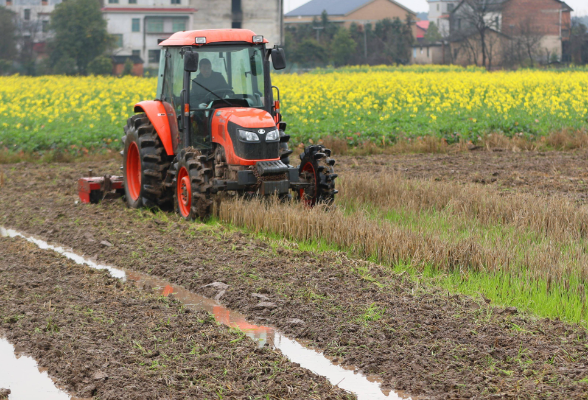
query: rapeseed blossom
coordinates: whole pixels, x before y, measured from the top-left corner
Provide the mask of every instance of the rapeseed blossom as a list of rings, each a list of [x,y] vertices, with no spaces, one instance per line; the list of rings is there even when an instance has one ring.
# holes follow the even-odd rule
[[[564,128],[585,128],[588,115],[588,74],[584,72],[556,72],[523,70],[515,72],[486,72],[482,70],[444,67],[404,67],[393,70],[382,67],[365,68],[361,67],[299,75],[275,74],[272,83],[280,88],[282,113],[294,142],[316,140],[328,135],[343,138],[352,144],[368,140],[385,143],[394,141],[399,135],[410,137],[437,135],[450,141],[459,138],[474,138],[488,132],[502,132],[508,135],[542,135]],[[29,151],[49,149],[87,149],[107,147],[118,148],[126,121],[133,113],[133,105],[139,101],[155,98],[156,78],[118,77],[75,77],[55,76],[33,77],[11,76],[0,78],[0,148]]]

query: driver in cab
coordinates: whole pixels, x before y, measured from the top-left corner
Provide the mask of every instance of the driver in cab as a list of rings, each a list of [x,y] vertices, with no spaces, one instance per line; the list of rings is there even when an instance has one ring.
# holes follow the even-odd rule
[[[198,104],[200,109],[207,107],[207,102],[221,98],[222,90],[229,89],[229,86],[221,73],[212,70],[212,65],[209,59],[203,58],[199,63],[199,73],[194,80],[190,94],[190,103],[194,104]],[[221,91],[220,95],[216,92]],[[212,93],[217,93],[216,95]]]

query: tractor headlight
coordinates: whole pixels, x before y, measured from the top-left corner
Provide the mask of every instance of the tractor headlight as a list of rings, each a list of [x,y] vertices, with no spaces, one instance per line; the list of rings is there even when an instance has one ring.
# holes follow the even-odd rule
[[[279,140],[279,133],[277,129],[275,129],[267,133],[266,137],[266,141],[275,141]]]
[[[240,139],[249,142],[260,142],[259,138],[256,133],[239,129],[238,131]]]

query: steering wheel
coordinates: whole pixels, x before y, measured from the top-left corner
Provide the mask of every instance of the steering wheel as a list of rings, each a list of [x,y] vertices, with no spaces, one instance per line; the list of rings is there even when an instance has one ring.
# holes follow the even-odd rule
[[[226,98],[227,96],[234,95],[234,94],[233,90],[229,89],[218,89],[214,93],[208,92],[205,96],[203,102],[203,103],[207,103],[207,104],[214,100],[219,100],[219,96],[222,99]]]

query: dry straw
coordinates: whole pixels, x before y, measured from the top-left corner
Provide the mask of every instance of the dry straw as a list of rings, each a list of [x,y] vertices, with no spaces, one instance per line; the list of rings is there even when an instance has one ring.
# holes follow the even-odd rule
[[[385,209],[408,209],[414,211],[442,211],[461,218],[474,219],[483,224],[506,224],[526,230],[532,230],[560,242],[587,238],[588,234],[588,206],[577,206],[566,198],[555,196],[539,196],[521,193],[508,195],[476,185],[463,185],[447,182],[437,182],[418,180],[407,180],[394,173],[381,173],[376,176],[364,174],[350,175],[343,178],[337,187],[341,190],[340,200],[354,204],[369,204]]]

